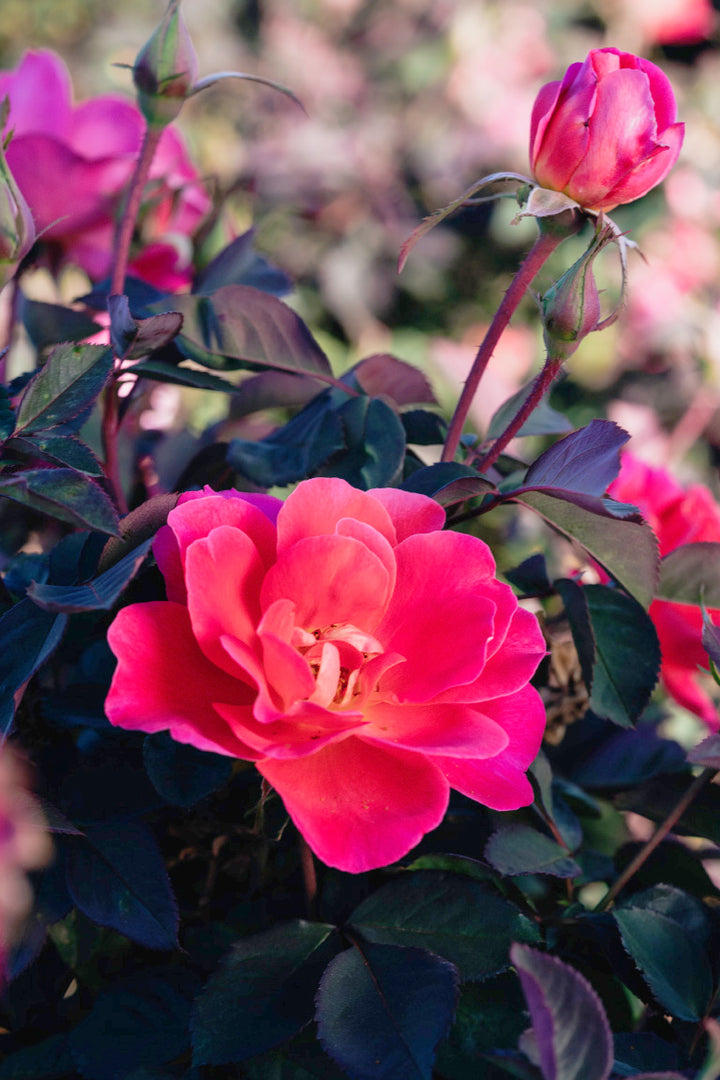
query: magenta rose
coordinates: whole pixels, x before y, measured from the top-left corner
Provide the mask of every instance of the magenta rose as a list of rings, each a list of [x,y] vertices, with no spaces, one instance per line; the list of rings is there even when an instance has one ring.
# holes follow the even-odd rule
[[[8,164],[33,214],[37,232],[50,249],[54,263],[70,262],[80,266],[96,281],[110,273],[116,217],[141,144],[146,122],[135,105],[118,95],[103,95],[73,106],[70,76],[62,60],[50,51],[26,52],[14,71],[0,73],[0,99],[9,96],[10,112],[6,130],[15,132],[7,151]],[[211,207],[210,199],[188,158],[182,139],[175,129],[165,129],[151,171],[146,197],[150,210],[143,218],[143,243],[171,245],[176,235],[190,236]],[[147,279],[162,288],[167,282],[153,278],[154,265],[146,261]],[[186,264],[182,281],[189,281],[189,268]],[[173,281],[180,280],[176,266]]]
[[[657,535],[661,557],[683,544],[705,541],[720,542],[720,509],[709,489],[702,485],[693,485],[684,490],[666,469],[648,465],[628,453],[623,453],[621,472],[608,491],[613,498],[636,506]],[[698,606],[655,599],[648,611],[657,630],[662,652],[661,677],[667,692],[682,706],[702,719],[713,730],[717,730],[720,722],[717,706],[703,684],[705,679],[699,669],[708,669],[708,657],[701,643],[702,613]],[[709,610],[714,622],[720,622],[720,610]]]
[[[613,48],[591,50],[584,62],[570,65],[562,81],[549,83],[541,89],[533,106],[530,140],[530,159],[534,177],[541,187],[564,193],[585,208],[606,211],[639,198],[664,179],[679,155],[684,133],[684,124],[676,122],[676,104],[671,84],[663,72],[651,62]]]
[[[358,491],[339,479],[316,478],[301,483],[284,503],[270,496],[209,491],[184,495],[155,539],[154,553],[166,582],[168,600],[130,605],[119,612],[109,630],[109,643],[119,661],[105,707],[112,724],[151,733],[167,729],[178,742],[252,761],[281,797],[292,820],[320,859],[345,871],[359,872],[389,864],[404,855],[443,819],[451,787],[494,809],[509,810],[531,803],[533,794],[525,773],[537,753],[546,721],[541,700],[529,681],[546,649],[536,620],[494,576],[495,564],[487,545],[478,538],[444,530],[444,511],[430,498],[393,489]]]

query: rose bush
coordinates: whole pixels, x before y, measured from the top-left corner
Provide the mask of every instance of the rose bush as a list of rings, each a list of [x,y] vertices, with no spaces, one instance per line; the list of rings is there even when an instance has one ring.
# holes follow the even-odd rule
[[[654,63],[613,48],[591,50],[584,62],[570,65],[563,80],[550,83],[541,88],[534,105],[531,119],[530,156],[533,175],[541,187],[565,193],[586,209],[607,211],[641,197],[664,178],[678,157],[684,134],[684,124],[676,122],[676,104],[672,87],[664,73]]]
[[[648,465],[628,453],[623,453],[621,472],[609,489],[609,494],[617,500],[637,506],[658,537],[660,555],[664,556],[682,544],[705,541],[720,542],[720,507],[707,487],[696,483],[685,490],[666,469]],[[707,655],[701,643],[702,613],[700,607],[656,599],[651,605],[649,612],[657,631],[662,651],[661,677],[667,692],[682,706],[698,716],[714,730],[720,725],[717,706],[703,685],[703,677],[699,669],[708,669]],[[714,622],[720,621],[720,610],[710,610]]]
[[[326,863],[354,873],[385,865],[405,855],[444,816],[451,787],[495,809],[509,810],[531,803],[533,794],[525,773],[538,750],[546,721],[540,696],[528,683],[546,649],[535,616],[520,607],[510,588],[496,580],[494,562],[487,545],[475,537],[442,530],[445,512],[430,498],[393,489],[356,490],[340,479],[318,478],[302,482],[284,503],[270,496],[207,491],[184,495],[155,539],[154,554],[166,581],[168,600],[135,604],[120,610],[109,630],[109,644],[119,660],[105,708],[112,724],[151,733],[167,729],[178,741],[251,761],[284,800],[287,811],[313,850]]]
[[[14,131],[7,153],[8,164],[32,212],[38,234],[47,247],[53,267],[69,261],[80,266],[96,281],[110,272],[116,219],[123,191],[133,171],[146,123],[136,105],[117,95],[101,95],[74,107],[69,71],[59,57],[48,51],[28,51],[13,71],[0,73],[0,101],[7,95],[11,105],[5,132]],[[154,245],[154,257],[139,264],[140,273],[159,287],[177,286],[189,280],[190,260],[186,257],[184,273],[171,256],[176,249],[175,237],[191,235],[210,208],[210,199],[189,159],[182,138],[175,129],[165,129],[152,166],[147,192],[147,209],[143,216],[143,242]],[[166,257],[162,260],[156,245],[161,245]],[[158,280],[160,267],[167,276]]]

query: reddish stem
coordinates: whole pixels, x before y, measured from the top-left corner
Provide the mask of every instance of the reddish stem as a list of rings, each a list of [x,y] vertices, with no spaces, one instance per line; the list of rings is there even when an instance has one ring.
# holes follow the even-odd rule
[[[555,357],[549,356],[543,368],[536,378],[530,393],[516,415],[510,422],[506,428],[497,438],[485,455],[480,458],[476,464],[478,471],[483,472],[493,465],[502,452],[512,439],[520,430],[530,415],[542,399],[560,370],[563,361],[561,357]]]
[[[132,238],[149,172],[162,130],[147,126],[140,152],[130,184],[127,200],[116,237],[116,252],[110,288],[110,295],[123,294]],[[116,379],[121,367],[120,359],[116,358],[114,369],[114,377],[105,390],[102,425],[102,438],[104,453],[104,470],[113,492],[120,514],[127,513],[127,505],[122,488],[117,449],[117,439],[119,424],[118,388]]]
[[[540,232],[533,246],[518,270],[507,291],[479,348],[450,423],[441,461],[453,461],[457,450],[464,425],[479,384],[501,335],[537,273],[553,251],[569,233],[560,230],[543,228],[541,223]]]

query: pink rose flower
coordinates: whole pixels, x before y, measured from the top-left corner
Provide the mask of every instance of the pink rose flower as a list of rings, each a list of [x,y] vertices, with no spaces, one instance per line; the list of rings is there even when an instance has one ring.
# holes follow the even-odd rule
[[[534,176],[539,186],[564,193],[587,209],[606,211],[639,198],[664,179],[679,155],[685,126],[676,122],[676,104],[671,84],[663,72],[651,62],[613,48],[591,50],[585,62],[570,65],[562,82],[552,82],[542,87],[533,106],[530,140],[530,159]]]
[[[145,122],[136,105],[117,95],[101,95],[74,107],[70,75],[62,60],[50,51],[27,52],[13,71],[0,73],[0,100],[9,95],[10,113],[6,131],[15,131],[7,152],[8,164],[32,212],[38,234],[51,251],[53,264],[68,262],[81,266],[95,281],[110,273],[117,211],[140,148]],[[188,158],[182,139],[175,129],[165,129],[151,171],[146,197],[151,208],[143,224],[145,242],[161,241],[167,233],[192,234],[210,207],[210,200]]]
[[[531,803],[533,794],[525,773],[538,751],[546,721],[541,700],[529,681],[546,649],[535,616],[519,607],[511,588],[495,580],[492,553],[479,538],[443,530],[445,512],[430,498],[393,489],[356,490],[340,479],[318,478],[302,482],[284,503],[270,496],[207,491],[184,495],[155,539],[154,554],[166,581],[168,600],[130,605],[119,612],[109,630],[109,643],[119,661],[105,707],[112,724],[147,732],[168,730],[177,741],[255,762],[259,771],[280,795],[293,822],[322,861],[351,873],[388,865],[403,856],[443,819],[451,787],[495,809],[508,810]]]
[[[609,489],[610,496],[619,501],[637,506],[658,537],[660,553],[663,557],[682,544],[705,541],[720,542],[720,508],[708,488],[699,484],[683,489],[666,469],[648,465],[628,453],[623,453],[621,472]],[[703,685],[702,669],[708,669],[707,655],[701,643],[702,613],[700,607],[656,599],[650,606],[649,612],[658,634],[662,652],[661,678],[668,693],[682,706],[699,717],[714,731],[720,726],[717,706]],[[708,611],[714,622],[720,620],[720,609]]]

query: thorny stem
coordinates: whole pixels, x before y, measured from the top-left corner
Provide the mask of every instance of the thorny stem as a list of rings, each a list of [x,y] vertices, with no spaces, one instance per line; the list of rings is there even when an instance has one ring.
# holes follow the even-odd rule
[[[476,464],[478,471],[483,472],[493,465],[507,445],[522,427],[527,419],[542,399],[560,370],[563,361],[561,357],[548,356],[545,365],[537,377],[528,396],[516,415],[510,422],[506,428],[497,438],[485,455],[480,458]]]
[[[140,152],[130,184],[127,200],[120,223],[116,241],[116,252],[110,288],[110,295],[121,295],[124,289],[131,242],[149,172],[162,130],[147,126]],[[105,390],[102,426],[102,438],[104,454],[104,470],[113,492],[119,510],[122,514],[128,511],[120,479],[117,449],[117,436],[119,421],[117,382],[114,378]],[[120,361],[116,358],[113,374],[117,375],[120,368]]]
[[[532,248],[519,268],[506,293],[479,348],[450,423],[441,461],[454,461],[465,421],[481,380],[501,335],[537,273],[550,255],[565,237],[559,230],[542,228]]]
[[[594,910],[600,912],[607,910],[620,892],[672,829],[704,787],[718,774],[718,770],[708,766],[696,778],[674,808],[613,884]]]

